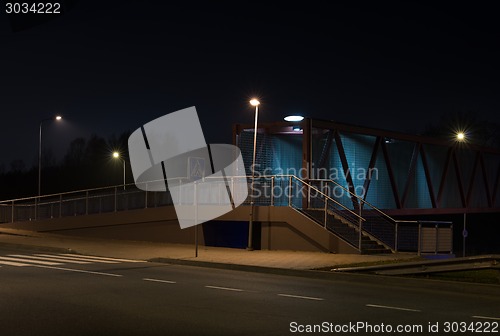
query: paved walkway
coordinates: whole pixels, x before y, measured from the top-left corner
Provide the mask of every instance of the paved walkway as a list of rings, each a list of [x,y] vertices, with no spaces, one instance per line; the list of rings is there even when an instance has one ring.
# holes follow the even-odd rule
[[[25,247],[26,245],[49,249],[72,251],[77,253],[111,257],[144,260],[159,258],[180,260],[240,265],[268,267],[299,270],[314,269],[357,263],[399,259],[403,260],[415,257],[415,254],[408,254],[404,253],[380,255],[334,254],[314,252],[257,250],[253,251],[238,249],[200,246],[198,252],[198,257],[195,257],[195,245],[188,245],[127,241],[78,237],[55,234],[0,228],[0,245]]]

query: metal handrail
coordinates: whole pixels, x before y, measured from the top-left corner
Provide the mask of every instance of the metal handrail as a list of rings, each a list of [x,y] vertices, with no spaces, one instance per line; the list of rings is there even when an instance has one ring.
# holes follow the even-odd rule
[[[0,206],[12,206],[14,203],[17,206],[37,206],[60,203],[62,202],[84,200],[90,198],[98,198],[106,195],[89,195],[89,193],[93,193],[101,191],[117,189],[125,186],[129,188],[133,187],[137,187],[137,183],[129,183],[112,186],[87,189],[36,196],[25,197],[21,198],[4,200],[0,201]],[[367,220],[333,198],[323,192],[314,186],[311,185],[295,175],[284,174],[282,175],[262,175],[257,177],[258,179],[275,178],[294,179],[311,190],[313,190],[324,198],[326,203],[330,202],[340,207],[361,221],[365,221]],[[142,185],[147,185],[166,181],[161,179],[144,182],[141,182]],[[188,179],[187,177],[179,177],[175,178],[169,178],[168,180],[176,181]],[[252,176],[244,175],[236,175],[231,178],[249,178]],[[46,199],[59,196],[59,200],[55,201],[42,201]],[[63,199],[63,196],[69,196],[75,194],[75,198],[69,199]],[[203,179],[220,179],[220,177],[214,177],[210,176]],[[32,200],[34,203],[27,204],[23,202]],[[85,196],[81,195],[85,192]]]
[[[369,206],[373,209],[389,219],[393,222],[396,222],[396,220],[373,205],[359,196],[353,193],[349,190],[337,182],[331,179],[310,179],[310,181],[320,181],[331,182],[336,185],[338,186],[348,193],[356,198],[361,202],[368,205]]]
[[[123,195],[146,192],[146,198],[143,202],[145,207],[147,207],[147,187],[143,189],[138,189],[136,183],[129,183],[112,186],[87,189],[44,195],[19,198],[0,201],[0,206],[4,207],[7,206],[12,208],[10,217],[10,221],[14,221],[14,213],[15,209],[30,208],[29,213],[22,213],[20,218],[38,219],[43,218],[49,211],[52,217],[52,205],[59,213],[59,217],[61,217],[61,211],[66,212],[68,208],[61,210],[63,205],[68,203],[85,201],[86,203],[81,210],[77,210],[77,204],[70,212],[76,214],[88,214],[89,208],[89,201],[105,197],[114,196],[114,206],[110,206],[109,211],[116,211],[117,207],[117,197]],[[335,216],[339,216],[349,223],[359,223],[366,222],[366,219],[326,193],[302,179],[294,175],[284,174],[282,175],[265,175],[257,176],[258,179],[277,179],[290,180],[290,187],[293,180],[300,190],[306,190],[310,193],[312,191],[322,199],[325,205],[325,226],[326,224],[326,214],[330,213]],[[157,183],[165,183],[165,180],[160,179],[146,182],[141,182],[141,186]],[[166,181],[182,181],[188,179],[187,177],[179,177],[175,178],[170,178]],[[247,179],[251,176],[245,175],[232,176],[232,179]],[[221,177],[208,176],[204,180],[221,179]],[[124,186],[129,188],[129,192],[119,190]],[[361,231],[361,225],[358,224],[357,230]],[[295,206],[290,201],[289,206]],[[101,210],[101,206],[99,206],[99,213]],[[337,211],[341,211],[340,215]],[[41,213],[43,217],[39,217]]]
[[[327,200],[331,201],[340,206],[345,210],[346,210],[363,221],[367,221],[365,219],[348,208],[339,202],[332,198],[313,186],[312,186],[294,175],[289,175],[293,178],[294,178],[299,181],[303,184],[310,188],[315,190],[325,197]]]
[[[314,179],[308,180],[292,175],[266,175],[256,176],[257,179],[271,179],[271,195],[265,195],[266,202],[270,200],[270,205],[274,205],[275,201],[301,211],[313,210],[324,211],[313,216],[318,223],[327,229],[328,214],[354,228],[359,235],[359,242],[352,245],[361,251],[361,237],[364,235],[376,240],[386,247],[397,252],[404,223],[413,224],[425,223],[425,221],[396,220],[338,183],[330,179]],[[129,189],[121,191],[123,184],[113,186],[79,190],[46,195],[26,197],[0,201],[0,222],[10,222],[36,219],[53,218],[52,216],[84,215],[92,213],[119,211],[130,209],[145,208],[169,205],[173,204],[171,197],[158,195],[147,188],[139,189],[135,183],[130,183],[125,185]],[[347,193],[336,199],[329,195],[317,186],[313,185],[314,181],[330,183],[340,188]],[[274,189],[275,181],[282,186],[289,185],[290,194],[285,200],[275,194]],[[231,176],[232,184],[240,179],[248,184],[249,175]],[[353,200],[354,211],[350,209],[349,196],[353,196],[358,200],[360,213],[356,213],[357,205]],[[209,176],[203,180],[214,180],[227,181],[225,177]],[[140,183],[144,185],[166,182],[161,179]],[[169,178],[167,181],[184,181],[187,177]],[[207,202],[217,202],[218,197],[214,193],[215,197],[210,196]],[[308,197],[306,204],[301,207],[297,201],[303,201]],[[361,212],[363,203],[367,205],[366,212]],[[443,224],[449,222],[442,222],[430,221],[436,224]],[[324,219],[318,219],[316,215],[324,215]],[[292,190],[298,191],[297,197],[293,195]],[[267,185],[265,180],[263,187]],[[315,192],[313,197],[311,191]],[[349,243],[353,244],[351,238]]]

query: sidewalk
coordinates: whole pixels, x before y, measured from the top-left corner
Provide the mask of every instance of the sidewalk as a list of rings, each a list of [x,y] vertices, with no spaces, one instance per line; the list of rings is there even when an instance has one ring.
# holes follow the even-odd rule
[[[165,261],[171,260],[180,263],[185,262],[192,265],[198,262],[202,265],[208,263],[265,267],[285,269],[306,270],[358,263],[391,260],[403,260],[415,257],[415,254],[400,253],[396,254],[374,255],[344,254],[335,254],[315,252],[258,250],[250,251],[239,249],[200,246],[198,250],[198,257],[195,257],[195,246],[175,244],[129,241],[80,237],[20,230],[0,228],[0,247],[36,247],[44,249],[78,253],[99,256],[142,260],[161,259]]]

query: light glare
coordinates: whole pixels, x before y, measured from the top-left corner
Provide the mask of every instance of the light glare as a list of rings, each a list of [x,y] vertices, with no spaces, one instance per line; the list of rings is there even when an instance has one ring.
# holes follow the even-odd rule
[[[301,121],[305,118],[302,116],[295,116],[291,115],[293,116],[288,116],[284,118],[285,121],[292,122]]]
[[[465,134],[462,132],[458,132],[456,136],[459,141],[463,141],[465,138]]]
[[[252,106],[256,106],[260,105],[260,104],[259,100],[255,99],[252,99],[249,101]]]
[[[54,118],[58,121],[62,120],[62,116],[58,115]]]
[[[117,152],[113,152],[113,157],[115,158],[119,158],[120,156],[121,155]]]

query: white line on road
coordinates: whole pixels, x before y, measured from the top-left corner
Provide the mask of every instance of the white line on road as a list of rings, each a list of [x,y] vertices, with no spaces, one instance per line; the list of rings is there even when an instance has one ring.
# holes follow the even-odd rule
[[[204,286],[207,288],[223,290],[232,291],[241,292],[245,291],[243,289],[231,288],[226,287],[210,286]]]
[[[105,264],[117,264],[121,263],[119,261],[103,260],[96,259],[87,257],[85,257],[75,254],[69,254],[67,255],[57,255],[61,257],[61,258],[73,260],[79,260],[91,262],[97,262]]]
[[[99,272],[82,270],[76,269],[65,268],[48,266],[34,265],[33,266],[35,267],[53,269],[65,271],[75,272],[91,274],[100,275],[110,276],[117,277],[122,277],[122,275],[116,274]]]
[[[100,257],[96,256],[84,255],[66,254],[62,254],[60,255],[69,256],[77,256],[85,258],[101,260],[115,261],[122,262],[130,262],[135,263],[144,262],[146,261],[140,260],[122,259],[116,258]]]
[[[26,266],[30,266],[29,264],[19,263],[20,262],[5,261],[1,261],[0,259],[0,264],[11,266],[17,266],[21,267]]]
[[[321,298],[313,297],[301,296],[286,294],[276,294],[279,296],[294,298],[304,299],[311,300],[319,301],[323,301],[325,299]]]
[[[61,263],[52,262],[44,261],[34,260],[23,258],[2,257],[1,257],[0,258],[2,260],[4,260],[18,262],[32,264],[51,265],[61,265]]]
[[[76,254],[72,256],[62,256],[61,254],[61,258],[63,258],[71,260],[84,261],[98,263],[114,264],[121,263],[118,261],[102,260],[87,258],[89,257],[83,257],[77,256]]]
[[[80,264],[80,263],[84,264],[88,264],[94,262],[93,260],[87,260],[79,258],[73,258],[57,255],[37,254],[35,256],[48,257],[61,260],[64,262],[72,263],[76,263]]]
[[[495,317],[479,316],[472,316],[472,318],[483,319],[496,320],[500,321],[500,317]]]
[[[388,309],[404,311],[413,312],[421,312],[421,310],[406,308],[390,306],[379,305],[371,304],[366,304],[367,307],[378,308]]]
[[[146,278],[141,279],[145,281],[157,282],[164,283],[174,284],[177,282],[173,281],[165,280],[156,279]]]
[[[62,263],[67,262],[71,263],[84,264],[88,264],[92,262],[80,261],[65,259],[63,259],[56,257],[48,255],[41,254],[37,254],[32,256],[26,255],[8,255],[11,257],[23,258],[27,258],[41,260],[52,261],[58,263]]]

